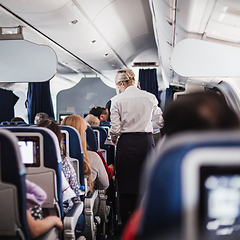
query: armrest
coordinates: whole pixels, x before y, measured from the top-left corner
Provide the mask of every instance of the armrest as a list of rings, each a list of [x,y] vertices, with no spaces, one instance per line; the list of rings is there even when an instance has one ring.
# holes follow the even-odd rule
[[[95,222],[94,213],[94,205],[95,203],[98,199],[98,190],[96,190],[91,194],[88,193],[84,200],[84,213],[86,224],[85,230],[84,231],[84,235],[86,238],[87,239],[91,240],[95,239],[95,237],[97,229],[97,223]]]
[[[63,220],[64,232],[64,238],[65,240],[70,239],[75,239],[75,230],[76,224],[80,215],[82,214],[83,210],[83,202],[75,203],[71,210],[67,213]]]
[[[57,239],[59,236],[58,229],[55,227],[52,228],[47,232],[44,234],[43,234],[34,240],[50,240]]]

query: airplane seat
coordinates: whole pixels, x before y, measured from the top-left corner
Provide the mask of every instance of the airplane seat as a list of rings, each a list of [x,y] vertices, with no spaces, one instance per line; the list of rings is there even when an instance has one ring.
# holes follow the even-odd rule
[[[0,123],[0,125],[7,126],[15,126],[23,124],[26,124],[26,122],[22,121],[14,121],[12,122],[8,121],[4,121]]]
[[[98,148],[99,151],[101,151],[108,164],[112,163],[110,159],[109,152],[110,154],[110,145],[105,144],[106,138],[107,140],[108,134],[107,132],[103,127],[99,126],[91,126],[91,128],[92,128],[95,133],[96,131],[97,136]]]
[[[110,127],[111,126],[110,121],[101,121],[100,124],[100,126],[105,126]]]
[[[225,239],[220,237],[228,235],[232,230],[233,236],[237,236],[239,232],[236,227],[239,221],[239,213],[240,201],[238,197],[240,193],[240,185],[236,183],[240,180],[240,131],[231,131],[211,132],[207,132],[193,132],[178,134],[169,138],[157,149],[157,153],[149,160],[152,164],[145,176],[145,184],[146,192],[144,196],[142,204],[143,214],[138,233],[139,239],[179,239],[184,240],[199,239]]]
[[[105,227],[107,219],[108,213],[109,215],[109,210],[107,206],[106,200],[107,198],[106,194],[106,190],[98,190],[98,194],[99,202],[97,210],[97,217],[98,215],[101,219],[102,232],[102,236],[105,236]],[[92,128],[88,126],[86,132],[87,143],[90,150],[96,152],[97,154],[98,150],[96,136]]]
[[[18,239],[23,239],[30,240],[30,235],[27,221],[26,212],[27,207],[26,200],[25,170],[23,163],[22,163],[17,139],[11,132],[1,129],[0,134],[1,155],[0,160],[1,165],[0,180],[0,239],[9,239],[13,240]],[[49,231],[37,238],[38,240],[42,239],[54,239],[58,237],[57,229],[54,227],[49,230]]]
[[[92,194],[84,192],[86,193],[82,199],[84,202],[84,214],[86,225],[83,234],[87,239],[95,239],[97,228],[98,222],[96,222],[96,217],[93,210],[94,210],[94,206],[98,203],[99,199],[98,192],[97,190],[94,190]],[[79,132],[74,128],[70,126],[64,125],[60,125],[61,131],[67,131],[69,134],[69,155],[71,158],[75,158],[79,160],[79,165],[81,190],[85,191],[84,171],[83,160],[83,154],[81,148],[82,150],[81,140]],[[81,176],[83,176],[83,185],[81,182]]]
[[[88,126],[86,132],[86,139],[89,151],[90,150],[96,152],[98,152],[98,147],[97,143],[96,136],[92,128]]]
[[[1,154],[0,161],[1,165],[0,170],[0,196],[0,238],[26,239],[30,239],[29,229],[28,228],[26,214],[27,205],[26,204],[26,197],[25,174],[25,169],[21,161],[17,140],[15,136],[9,132],[1,128],[0,133],[0,147],[1,145],[0,154]]]
[[[79,178],[80,186],[82,191],[85,191],[84,171],[84,165],[82,148],[80,135],[78,131],[74,128],[70,126],[64,125],[59,125],[61,131],[67,131],[69,136],[69,142],[68,147],[69,145],[68,153],[69,157],[75,159],[77,159],[79,162]]]
[[[70,146],[69,141],[69,132],[65,130],[61,130],[61,132],[63,136],[63,140],[61,144],[64,144],[65,149],[66,153],[66,157],[71,163],[76,173],[77,179],[79,183],[80,181],[80,176],[79,167],[79,163],[78,159],[72,158],[69,156],[69,150]],[[85,191],[82,191],[83,196],[85,193]],[[82,174],[84,174],[83,172]]]
[[[80,202],[74,205],[72,209],[64,216],[63,209],[62,186],[62,182],[61,178],[62,170],[61,157],[59,145],[58,140],[55,134],[50,130],[46,128],[38,127],[7,127],[4,129],[7,129],[14,133],[18,137],[20,141],[33,141],[34,151],[34,155],[36,159],[34,159],[33,163],[26,163],[26,178],[40,186],[47,194],[47,198],[43,204],[44,215],[57,215],[63,219],[64,231],[63,230],[64,239],[75,239],[75,228],[78,218],[82,214],[83,210],[83,202]]]

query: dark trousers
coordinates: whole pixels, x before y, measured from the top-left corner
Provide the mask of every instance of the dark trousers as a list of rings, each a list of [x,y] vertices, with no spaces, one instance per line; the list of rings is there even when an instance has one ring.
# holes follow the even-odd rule
[[[136,209],[137,205],[138,195],[136,194],[121,194],[120,192],[119,197],[119,206],[120,214],[122,222],[122,229],[124,228],[129,219],[132,212]]]

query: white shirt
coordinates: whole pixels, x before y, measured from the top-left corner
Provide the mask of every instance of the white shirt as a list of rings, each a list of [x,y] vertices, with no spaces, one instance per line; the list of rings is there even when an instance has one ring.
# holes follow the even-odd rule
[[[111,126],[110,133],[112,140],[116,140],[116,139],[121,133],[130,132],[153,132],[153,123],[155,128],[162,128],[164,122],[161,109],[157,106],[158,102],[154,94],[141,90],[134,86],[128,86],[126,90],[118,95],[114,96],[111,100],[111,116],[110,114],[111,122]]]

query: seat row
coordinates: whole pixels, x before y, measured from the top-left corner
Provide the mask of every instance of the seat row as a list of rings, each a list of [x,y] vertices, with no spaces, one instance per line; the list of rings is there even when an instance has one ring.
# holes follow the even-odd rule
[[[79,134],[74,128],[67,126],[61,126],[62,131],[65,135],[66,145],[69,155],[78,175],[79,180],[83,194],[82,199],[84,203],[80,202],[69,212],[69,216],[64,216],[63,211],[63,206],[61,182],[61,158],[59,146],[57,138],[53,132],[48,129],[34,126],[8,126],[0,128],[1,162],[1,171],[0,175],[1,179],[0,190],[0,194],[5,197],[0,197],[0,236],[6,236],[12,239],[30,239],[26,218],[26,189],[24,179],[26,178],[43,188],[47,194],[47,198],[43,205],[43,209],[47,215],[54,215],[59,216],[63,220],[64,226],[63,235],[57,237],[61,239],[75,239],[74,230],[79,215],[84,212],[86,223],[84,235],[87,239],[95,239],[97,223],[96,218],[93,213],[93,207],[96,199],[100,199],[99,221],[106,221],[105,211],[106,199],[103,192],[99,194],[97,190],[89,196],[85,191],[83,168],[83,155],[81,149],[81,142]],[[19,140],[24,141],[31,141],[33,144],[33,158],[30,162],[23,164],[23,160],[20,154],[18,143]],[[50,232],[58,236],[56,229]],[[12,213],[8,213],[10,209],[14,209]],[[47,239],[54,239],[52,235]]]

